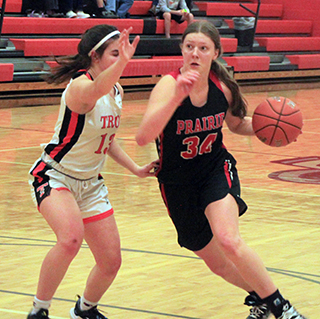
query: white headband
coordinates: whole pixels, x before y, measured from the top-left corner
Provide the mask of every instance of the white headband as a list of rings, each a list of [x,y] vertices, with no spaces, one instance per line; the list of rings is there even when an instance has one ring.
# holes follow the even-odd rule
[[[92,52],[97,50],[101,45],[114,36],[118,34],[119,34],[121,33],[117,30],[116,30],[112,32],[107,35],[101,40],[92,48],[88,54],[89,58],[91,56]]]

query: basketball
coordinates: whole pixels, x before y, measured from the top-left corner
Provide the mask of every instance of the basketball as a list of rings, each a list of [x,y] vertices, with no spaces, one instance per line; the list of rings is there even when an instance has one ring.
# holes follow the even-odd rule
[[[287,98],[283,97],[271,97],[259,104],[255,110],[252,119],[253,130],[258,139],[269,146],[278,147],[286,146],[296,140],[301,132],[303,123],[302,113],[294,102]]]

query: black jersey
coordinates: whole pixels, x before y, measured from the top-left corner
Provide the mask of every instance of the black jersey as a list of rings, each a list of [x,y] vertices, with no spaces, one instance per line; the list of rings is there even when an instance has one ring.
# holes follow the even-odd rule
[[[209,90],[206,104],[201,107],[197,107],[193,106],[189,97],[186,98],[177,109],[161,134],[156,141],[158,153],[160,160],[160,165],[156,175],[160,183],[180,184],[191,183],[205,180],[207,176],[211,175],[218,166],[224,165],[225,156],[227,152],[222,140],[222,128],[224,119],[229,106],[217,76],[212,72],[210,72],[209,80]],[[169,74],[175,78],[179,75],[180,71],[178,70]]]

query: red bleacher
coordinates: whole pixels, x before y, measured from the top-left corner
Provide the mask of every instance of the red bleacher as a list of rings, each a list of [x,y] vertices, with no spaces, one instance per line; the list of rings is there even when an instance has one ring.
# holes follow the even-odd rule
[[[16,49],[24,52],[24,56],[28,57],[35,56],[33,57],[48,56],[54,55],[56,56],[77,54],[77,46],[81,39],[71,38],[66,39],[64,38],[36,39],[20,39],[10,38]],[[237,39],[231,38],[222,38],[222,45],[224,52],[236,52],[237,48]]]
[[[8,82],[13,80],[14,66],[12,63],[0,63],[0,74],[1,74],[0,78],[0,82]]]
[[[132,6],[129,10],[129,13],[132,15],[146,15],[148,14],[148,10],[150,9],[152,5],[152,1],[134,1],[133,5]]]
[[[161,58],[139,59],[133,59],[129,61],[125,69],[122,74],[122,77],[147,76],[156,75],[163,75],[168,73],[173,70],[177,69],[182,66],[183,62],[182,56],[177,57],[172,57]],[[58,64],[54,61],[45,61],[50,67],[54,67]]]
[[[256,33],[261,34],[311,34],[313,25],[313,21],[303,20],[258,20],[257,25]],[[232,30],[234,26],[233,20],[229,19],[225,19],[226,22]]]
[[[252,16],[252,14],[243,8],[239,6],[239,3],[214,2],[194,2],[199,8],[200,10],[205,11],[207,16],[222,16],[220,17],[227,16]],[[283,6],[280,4],[261,4],[260,9],[259,16],[264,17],[281,18],[283,13]],[[257,9],[257,4],[248,3],[244,5],[249,9],[255,12]]]
[[[153,34],[163,41],[164,35],[164,19],[143,19],[152,5],[152,0],[144,1],[135,0],[129,12],[133,19],[103,19],[27,18],[20,15],[16,16],[5,15],[3,22],[2,33],[9,36],[10,40],[17,50],[23,51],[24,57],[43,57],[76,54],[80,36],[87,29],[98,24],[113,24],[121,31],[130,26],[134,27],[132,33],[151,36]],[[238,40],[229,33],[226,38],[223,34],[221,40],[224,54],[223,58],[229,66],[233,66],[235,72],[268,71],[270,67],[270,58],[267,54],[273,52],[281,54],[290,53],[285,56],[299,69],[315,69],[320,68],[320,37],[311,36],[313,29],[313,21],[307,20],[282,20],[284,10],[283,5],[278,3],[262,3],[260,7],[260,19],[258,20],[255,39],[259,44],[260,53],[266,51],[264,55],[239,54]],[[158,56],[149,59],[144,57],[153,55],[148,53],[142,53],[142,59],[133,59],[128,65],[124,72],[123,76],[127,77],[134,76],[144,76],[164,74],[171,70],[180,66],[182,62],[182,56]],[[200,11],[205,11],[208,17],[219,17],[228,23],[230,30],[234,27],[231,17],[242,16],[252,16],[252,14],[240,6],[240,2],[253,11],[257,10],[257,0],[222,0],[209,2],[203,1],[194,1]],[[1,81],[11,81],[13,77],[13,64],[2,63],[0,67],[1,73]],[[23,0],[7,0],[6,7],[6,13],[20,13]],[[171,26],[171,33],[175,35],[181,35],[186,27],[186,23],[178,24],[172,21]],[[56,36],[60,34],[60,38],[53,38],[49,35]],[[41,33],[42,37],[35,37]],[[201,18],[195,15],[196,20]],[[180,54],[176,52],[167,54]]]
[[[99,24],[115,24],[120,31],[128,27],[128,19],[79,19],[57,18],[37,18],[15,17],[4,17],[2,32],[4,34],[81,34],[87,29]],[[144,23],[143,19],[130,19],[130,25],[133,29],[132,33],[141,34],[143,33],[143,29]]]
[[[187,26],[187,23],[185,22],[181,24],[177,24],[176,22],[172,21],[171,22],[170,34],[182,34]],[[159,18],[156,22],[156,34],[164,34],[164,20],[160,19]]]
[[[19,13],[21,12],[22,4],[22,0],[9,0],[11,1],[6,1],[5,12],[12,13]],[[2,8],[3,1],[1,0],[0,1],[0,7]]]
[[[224,59],[227,63],[229,66],[233,66],[234,67],[234,71],[238,72],[243,71],[265,71],[269,70],[270,62],[270,57],[268,56],[234,56],[232,57],[224,57]]]
[[[72,55],[77,53],[77,46],[80,40],[80,39],[71,38],[67,39],[63,38],[64,39],[57,39],[54,38],[50,39],[10,39],[14,45],[16,49],[24,52],[24,56],[28,57],[33,56],[37,57],[40,56],[49,56],[53,55],[57,56],[66,55]]]
[[[298,68],[301,69],[320,69],[320,54],[306,54],[304,55],[286,55],[286,57],[290,60],[292,64],[294,64],[298,65]]]
[[[320,51],[320,37],[257,37],[256,40],[260,45],[266,47],[268,52],[295,51]]]

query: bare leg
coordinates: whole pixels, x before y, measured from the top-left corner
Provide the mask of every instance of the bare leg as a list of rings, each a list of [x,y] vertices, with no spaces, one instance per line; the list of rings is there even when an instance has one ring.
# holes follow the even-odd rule
[[[220,276],[228,282],[232,284],[249,292],[253,290],[242,277],[235,265],[231,261],[231,260],[227,258],[225,254],[221,249],[218,244],[214,236],[211,241],[206,247],[201,250],[195,252],[196,255],[203,259],[206,264],[212,272],[219,276]]]
[[[232,195],[229,194],[224,198],[209,205],[206,210],[206,215],[209,221],[219,247],[235,266],[241,276],[250,288],[251,287],[262,299],[274,293],[277,289],[267,271],[262,261],[256,253],[246,245],[240,236],[239,232],[238,217],[238,207],[235,200]]]
[[[114,280],[121,265],[120,239],[114,216],[113,215],[105,219],[87,224],[85,226],[85,238],[94,256],[96,263],[89,275],[84,293],[84,297],[92,302],[98,302]]]
[[[170,38],[171,22],[171,13],[167,12],[166,12],[164,13],[163,14],[164,22],[165,34],[166,38]]]
[[[56,191],[58,190],[52,190],[50,196],[45,199],[40,206],[40,211],[48,223],[55,233],[57,238],[57,242],[53,248],[49,251],[44,260],[41,268],[36,297],[41,300],[51,300],[54,294],[62,280],[70,264],[80,249],[84,235],[83,224],[80,212],[72,194],[66,190]]]

